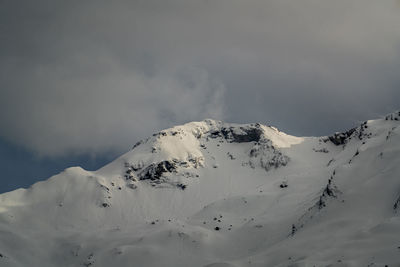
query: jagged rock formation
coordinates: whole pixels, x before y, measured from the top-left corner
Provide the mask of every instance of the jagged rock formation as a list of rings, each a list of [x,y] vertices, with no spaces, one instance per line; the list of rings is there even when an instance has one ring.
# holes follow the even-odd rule
[[[358,129],[354,128],[344,132],[340,133],[340,132],[333,134],[335,135],[329,136],[329,140],[336,145],[342,145],[346,144],[353,134],[353,133]]]
[[[368,127],[366,120],[365,122],[360,125],[360,126],[341,133],[340,132],[336,133],[335,134],[328,137],[329,138],[324,140],[326,141],[330,141],[334,144],[338,146],[340,145],[344,145],[350,141],[351,139],[356,137],[360,140],[364,140],[366,138],[370,138],[372,134],[371,133],[367,133],[366,130]]]
[[[315,205],[320,209],[326,207],[327,200],[330,198],[337,198],[338,196],[341,192],[333,182],[333,178],[330,178],[328,181],[327,185],[324,188],[320,196],[319,195],[319,199]]]

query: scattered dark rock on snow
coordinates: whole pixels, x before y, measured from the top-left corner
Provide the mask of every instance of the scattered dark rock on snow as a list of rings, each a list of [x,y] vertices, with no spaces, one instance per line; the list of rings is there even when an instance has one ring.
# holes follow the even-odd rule
[[[140,141],[136,143],[135,144],[132,148],[133,149],[134,149],[143,143],[143,141]]]
[[[100,183],[100,187],[107,191],[109,194],[110,190],[108,187],[101,184]]]
[[[388,131],[386,138],[386,140],[390,140],[389,139],[393,133],[393,131],[398,127],[393,127],[392,129]]]
[[[236,158],[229,152],[227,152],[228,159],[229,157],[231,160],[235,160]]]
[[[185,190],[187,186],[187,185],[180,183],[178,183],[177,186],[179,188],[182,190]]]
[[[349,161],[348,163],[351,164],[354,158],[359,155],[359,153],[358,148],[357,150],[353,156]]]
[[[283,188],[287,188],[288,186],[287,182],[285,181],[284,181],[278,186],[283,189]]]
[[[329,150],[326,148],[317,149],[313,148],[314,151],[316,152],[325,153],[329,153]]]
[[[87,267],[88,267],[93,265],[95,261],[94,260],[94,255],[92,252],[87,258],[86,262],[82,264]]]
[[[395,202],[393,207],[396,212],[399,208],[400,210],[400,195]]]
[[[220,229],[221,228],[217,226],[213,229],[216,231],[219,231]]]
[[[396,112],[386,116],[385,119],[385,120],[398,121],[399,121],[400,117],[400,111],[398,112]]]
[[[371,133],[365,133],[365,131],[368,127],[367,122],[366,120],[359,128],[359,131],[358,136],[359,140],[363,140],[365,136],[366,137],[369,138],[371,135]]]
[[[291,233],[292,236],[297,232],[297,228],[295,224],[292,224]]]
[[[135,171],[136,171],[142,167],[133,166],[135,165],[130,165],[126,163],[125,165],[127,169],[126,170],[124,176],[126,180],[136,181],[135,175]]]

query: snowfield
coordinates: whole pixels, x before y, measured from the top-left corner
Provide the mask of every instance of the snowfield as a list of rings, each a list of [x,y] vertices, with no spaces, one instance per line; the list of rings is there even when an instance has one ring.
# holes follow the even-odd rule
[[[400,266],[400,111],[379,119],[367,121],[349,131],[325,137],[294,137],[281,132],[275,128],[259,124],[230,124],[208,119],[201,122],[194,122],[164,130],[138,143],[128,152],[99,170],[91,172],[78,167],[69,168],[45,181],[36,183],[28,189],[20,189],[0,195],[0,266],[151,266],[232,267],[255,266]]]

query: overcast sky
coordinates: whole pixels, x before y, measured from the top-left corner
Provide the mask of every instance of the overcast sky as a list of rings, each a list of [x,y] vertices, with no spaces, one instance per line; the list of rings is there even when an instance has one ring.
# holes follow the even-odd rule
[[[293,135],[325,135],[354,126],[360,121],[381,116],[399,108],[400,88],[400,2],[393,0],[382,1],[370,0],[194,0],[72,1],[40,0],[30,1],[0,0],[0,136],[4,157],[22,149],[24,157],[16,157],[14,161],[28,160],[39,166],[43,161],[80,163],[81,158],[106,158],[126,151],[137,141],[158,130],[189,121],[211,118],[233,122],[259,122],[273,125]]]

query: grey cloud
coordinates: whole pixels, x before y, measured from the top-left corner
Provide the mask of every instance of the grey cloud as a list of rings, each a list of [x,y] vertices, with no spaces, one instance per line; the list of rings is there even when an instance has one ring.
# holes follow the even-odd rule
[[[179,123],[211,117],[236,122],[258,121],[275,125],[293,134],[320,135],[352,126],[355,122],[383,114],[397,108],[400,97],[399,61],[400,41],[400,9],[397,1],[355,0],[351,1],[289,0],[251,1],[228,0],[204,1],[181,0],[159,1],[46,1],[2,2],[0,8],[0,31],[2,38],[0,45],[0,110],[1,136],[43,155],[61,155],[67,153],[98,153],[126,149],[136,140],[149,134],[153,131]]]
[[[7,108],[8,112],[2,111],[0,117],[4,127],[2,133],[15,142],[21,142],[42,155],[61,155],[65,153],[73,153],[102,152],[128,149],[135,140],[161,128],[168,127],[172,123],[187,121],[200,117],[222,117],[222,107],[221,98],[224,92],[224,86],[216,81],[212,81],[204,70],[195,70],[185,71],[185,82],[177,78],[177,74],[165,73],[158,73],[151,77],[122,69],[114,65],[103,74],[91,79],[74,74],[65,78],[64,73],[71,70],[56,70],[48,68],[41,69],[39,74],[29,80],[30,88],[22,93],[18,90],[8,91],[6,102],[0,101],[3,108]]]

